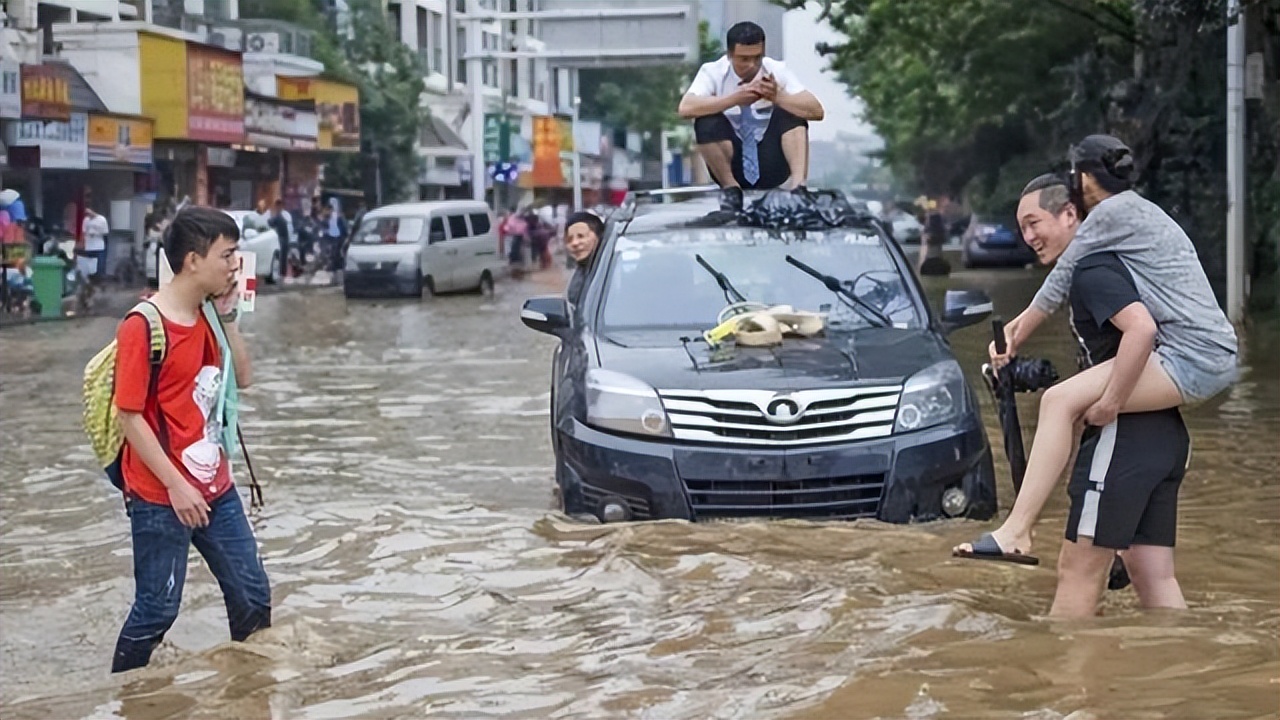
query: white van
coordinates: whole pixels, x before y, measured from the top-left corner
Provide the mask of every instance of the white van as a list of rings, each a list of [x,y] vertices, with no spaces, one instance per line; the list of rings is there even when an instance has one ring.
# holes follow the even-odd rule
[[[500,255],[496,224],[487,205],[483,202],[455,200],[388,205],[368,212],[353,233],[346,257],[344,272],[344,293],[348,296],[365,293],[392,293],[416,295],[458,291],[492,292],[495,279],[505,266]]]

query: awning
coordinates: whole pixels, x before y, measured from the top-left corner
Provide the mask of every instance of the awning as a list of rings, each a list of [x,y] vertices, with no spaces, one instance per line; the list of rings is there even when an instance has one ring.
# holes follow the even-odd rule
[[[63,66],[69,88],[71,109],[75,111],[84,111],[94,113],[107,113],[109,109],[80,73],[71,63],[61,59],[47,57],[43,59],[43,64]]]
[[[419,138],[419,153],[426,156],[447,157],[465,157],[470,155],[467,144],[448,124],[441,119],[430,114],[422,126]]]

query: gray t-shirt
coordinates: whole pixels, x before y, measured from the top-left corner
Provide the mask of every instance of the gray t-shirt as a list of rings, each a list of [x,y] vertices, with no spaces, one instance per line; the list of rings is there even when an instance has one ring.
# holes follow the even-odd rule
[[[1158,206],[1132,191],[1126,191],[1103,200],[1091,211],[1033,299],[1032,306],[1047,313],[1053,313],[1067,299],[1075,264],[1079,259],[1097,252],[1115,252],[1130,270],[1141,298],[1157,325],[1157,342],[1164,350],[1181,356],[1196,366],[1216,373],[1235,366],[1238,347],[1235,331],[1218,304],[1190,239],[1178,224]]]

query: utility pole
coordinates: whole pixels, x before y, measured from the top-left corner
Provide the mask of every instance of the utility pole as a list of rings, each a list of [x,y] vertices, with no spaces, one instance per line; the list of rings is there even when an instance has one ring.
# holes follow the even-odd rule
[[[1245,266],[1245,213],[1246,209],[1245,108],[1244,90],[1245,72],[1245,30],[1246,14],[1242,12],[1240,0],[1228,0],[1227,9],[1227,190],[1228,196],[1226,265],[1227,315],[1231,323],[1240,323],[1244,318],[1248,292]]]
[[[577,142],[581,99],[578,95],[578,70],[574,69],[571,73],[573,92],[573,99],[571,132],[573,136],[572,171],[573,203],[574,210],[582,210],[581,153]]]
[[[471,97],[471,110],[472,181],[473,199],[484,202],[486,191],[487,168],[484,152],[484,136],[485,114],[483,79],[482,29],[478,17],[481,10],[479,0],[466,0],[467,21],[467,82]]]

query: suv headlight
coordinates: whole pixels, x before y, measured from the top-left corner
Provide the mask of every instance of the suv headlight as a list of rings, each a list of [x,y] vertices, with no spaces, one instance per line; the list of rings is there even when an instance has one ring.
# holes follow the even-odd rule
[[[625,374],[596,368],[588,371],[586,378],[586,393],[587,423],[598,428],[636,435],[671,437],[670,423],[655,390],[644,382]]]
[[[951,359],[929,367],[913,375],[905,384],[900,398],[894,432],[908,432],[923,429],[956,419],[960,415],[966,394],[963,373],[958,363]]]

